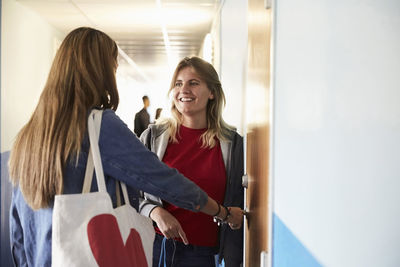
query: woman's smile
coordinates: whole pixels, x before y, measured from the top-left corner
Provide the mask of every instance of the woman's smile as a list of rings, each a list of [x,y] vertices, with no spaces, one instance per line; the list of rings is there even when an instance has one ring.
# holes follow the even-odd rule
[[[195,98],[189,97],[183,97],[179,98],[179,101],[182,102],[191,102],[195,100]]]

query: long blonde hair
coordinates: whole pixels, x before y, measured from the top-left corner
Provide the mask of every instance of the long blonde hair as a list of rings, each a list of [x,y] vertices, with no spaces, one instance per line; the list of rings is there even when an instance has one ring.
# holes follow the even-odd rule
[[[176,80],[178,75],[181,70],[187,67],[192,67],[195,71],[206,84],[208,88],[214,96],[214,99],[208,101],[206,113],[207,124],[207,128],[206,132],[202,134],[201,138],[202,146],[205,147],[211,148],[215,146],[216,142],[215,138],[221,140],[225,140],[228,138],[230,130],[234,130],[234,127],[228,125],[222,118],[222,112],[226,102],[225,96],[217,72],[211,64],[198,57],[186,57],[180,61],[175,69],[168,93],[169,95],[174,88]],[[160,124],[166,123],[168,126],[171,141],[177,143],[177,138],[178,130],[182,122],[182,115],[175,106],[174,101],[172,101],[171,111],[172,119],[160,121]]]
[[[27,203],[32,209],[36,209],[48,207],[56,194],[63,194],[63,171],[68,161],[77,160],[86,130],[87,114],[93,107],[110,108],[116,110],[119,100],[115,77],[115,72],[117,65],[118,48],[116,44],[109,36],[102,32],[91,28],[82,27],[74,30],[68,34],[62,43],[55,57],[46,83],[37,105],[29,121],[19,132],[13,146],[9,163],[11,180],[14,185],[18,185]]]

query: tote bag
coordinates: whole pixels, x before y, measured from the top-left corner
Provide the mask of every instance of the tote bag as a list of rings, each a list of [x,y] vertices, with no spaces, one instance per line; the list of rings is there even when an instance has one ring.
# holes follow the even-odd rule
[[[125,204],[114,209],[109,195],[106,190],[105,180],[103,171],[98,143],[102,114],[102,110],[93,110],[88,119],[88,127],[90,146],[82,194],[57,195],[54,202],[52,232],[52,266],[56,267],[63,266],[74,266],[127,267],[131,266],[138,267],[152,266],[152,253],[155,234],[151,219],[141,215],[130,205],[126,185],[121,183],[122,192]],[[90,193],[90,188],[93,175],[93,169],[95,169],[99,191]],[[117,199],[119,196],[119,187],[117,187]]]

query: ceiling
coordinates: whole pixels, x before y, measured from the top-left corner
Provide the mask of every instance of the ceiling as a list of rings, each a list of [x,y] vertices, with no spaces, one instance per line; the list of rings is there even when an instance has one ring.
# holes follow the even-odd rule
[[[186,56],[198,54],[206,34],[210,32],[213,20],[217,13],[221,0],[16,0],[33,10],[55,27],[66,34],[73,29],[82,26],[90,26],[101,30],[107,33],[116,41],[123,52],[121,53],[126,62],[136,68],[131,68],[134,75],[143,79],[153,79],[157,73],[168,67],[168,59],[173,62]],[[163,35],[163,27],[167,35]],[[169,49],[167,55],[166,42]]]

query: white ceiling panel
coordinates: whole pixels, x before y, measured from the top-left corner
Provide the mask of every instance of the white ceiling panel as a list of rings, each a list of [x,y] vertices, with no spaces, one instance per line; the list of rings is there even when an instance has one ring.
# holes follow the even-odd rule
[[[105,32],[115,39],[122,50],[141,68],[150,76],[155,74],[151,66],[155,66],[159,69],[169,65],[162,32],[162,25],[164,24],[168,34],[172,54],[177,58],[198,54],[204,37],[210,30],[214,16],[220,2],[219,0],[161,0],[161,9],[157,7],[157,0],[16,0],[20,3],[32,9],[55,27],[66,34],[73,29],[82,26],[94,27]]]

